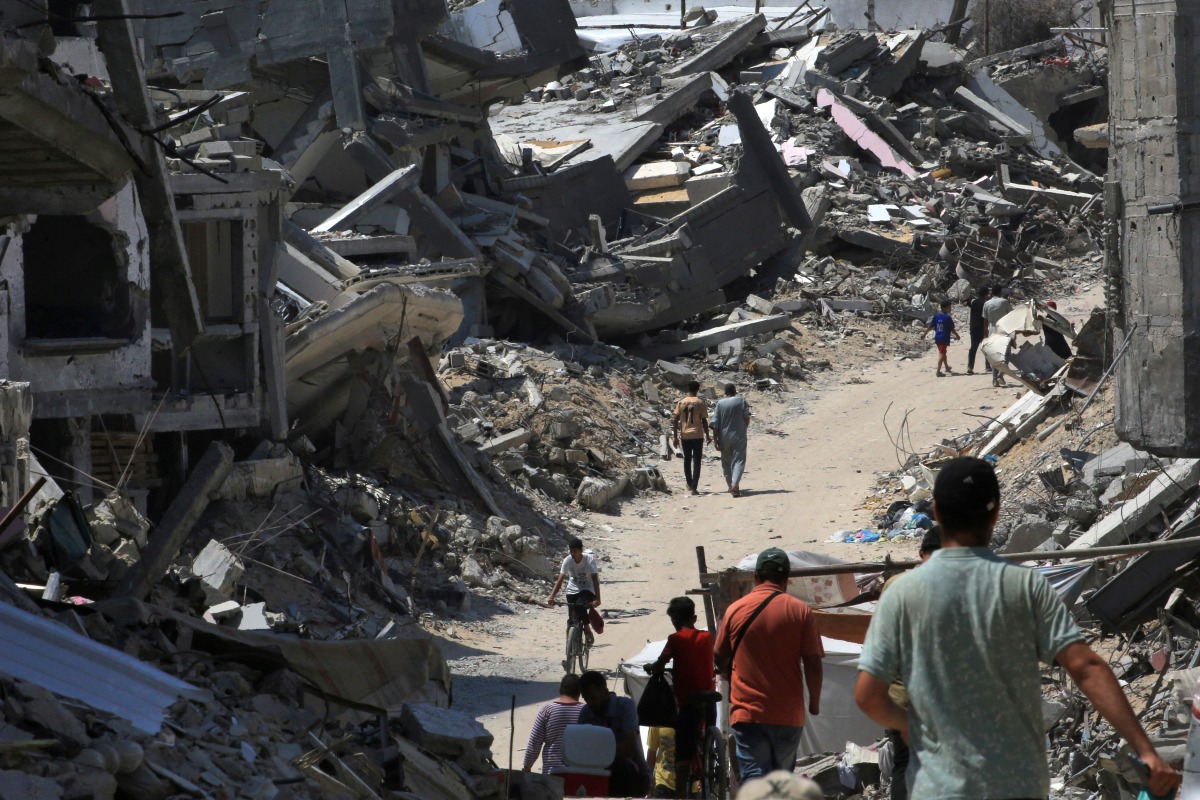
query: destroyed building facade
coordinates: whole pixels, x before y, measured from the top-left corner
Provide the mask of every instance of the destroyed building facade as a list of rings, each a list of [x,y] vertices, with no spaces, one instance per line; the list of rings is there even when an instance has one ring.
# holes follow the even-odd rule
[[[1110,172],[1106,188],[1106,209],[1112,220],[1106,251],[1110,285],[1110,305],[1119,311],[1119,328],[1128,349],[1117,368],[1118,396],[1116,423],[1122,437],[1135,446],[1165,455],[1190,456],[1200,453],[1200,417],[1194,411],[1200,383],[1194,303],[1196,277],[1193,228],[1198,220],[1196,176],[1191,172],[1197,86],[1177,66],[1193,63],[1191,30],[1200,13],[1188,3],[1163,2],[1150,5],[1117,1],[1112,8],[1113,77],[1111,83]]]

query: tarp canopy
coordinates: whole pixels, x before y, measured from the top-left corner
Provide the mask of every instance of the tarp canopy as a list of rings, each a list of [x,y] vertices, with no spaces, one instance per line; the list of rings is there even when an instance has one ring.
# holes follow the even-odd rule
[[[810,577],[798,577],[790,579],[788,583],[787,592],[816,608],[837,605],[852,599],[859,594],[853,574]],[[787,551],[792,569],[806,568],[845,564],[845,560],[835,556],[805,551]],[[740,572],[753,573],[758,553],[754,553],[745,557],[736,567]]]

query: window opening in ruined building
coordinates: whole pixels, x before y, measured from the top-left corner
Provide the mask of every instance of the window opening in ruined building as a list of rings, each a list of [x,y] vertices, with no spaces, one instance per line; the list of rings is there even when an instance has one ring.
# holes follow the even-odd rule
[[[182,225],[194,282],[204,318],[209,323],[241,323],[241,287],[243,259],[243,241],[242,220],[206,221]]]
[[[115,240],[109,232],[79,216],[40,215],[23,237],[23,266],[26,322],[25,339],[95,339],[130,340],[135,334],[135,322],[125,260],[118,257]]]

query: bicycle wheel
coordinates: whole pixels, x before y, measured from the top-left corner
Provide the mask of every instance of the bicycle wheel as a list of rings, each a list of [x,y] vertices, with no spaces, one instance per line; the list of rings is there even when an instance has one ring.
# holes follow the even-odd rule
[[[580,643],[578,659],[579,663],[579,673],[587,671],[590,657],[590,652],[591,646],[581,641]],[[577,633],[581,633],[580,629],[576,628]]]
[[[582,659],[582,643],[581,645],[582,633],[580,628],[577,624],[572,624],[568,627],[566,642],[566,658],[565,660],[567,673],[581,673],[586,667],[579,668],[579,663]]]
[[[702,788],[701,796],[707,800],[727,800],[729,787],[728,770],[728,756],[724,738],[719,729],[714,726],[706,729],[703,747],[703,770],[701,778]]]

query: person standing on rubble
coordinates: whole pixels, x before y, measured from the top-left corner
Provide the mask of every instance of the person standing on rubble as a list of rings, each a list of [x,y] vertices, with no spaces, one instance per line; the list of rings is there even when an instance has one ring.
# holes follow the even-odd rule
[[[988,334],[988,324],[983,314],[983,308],[991,295],[990,287],[983,286],[975,296],[964,304],[968,306],[969,314],[969,346],[967,362],[967,375],[973,375],[978,350],[983,340]]]
[[[730,683],[730,714],[741,784],[779,769],[794,771],[805,715],[805,696],[807,688],[807,712],[815,716],[820,713],[824,650],[812,611],[806,603],[786,593],[791,567],[789,556],[779,548],[768,548],[757,556],[754,577],[755,589],[729,606],[718,631],[715,653],[718,668]]]
[[[724,388],[725,397],[718,401],[714,410],[712,427],[713,441],[721,455],[722,468],[729,492],[736,498],[740,496],[740,482],[745,468],[747,449],[747,429],[751,419],[751,408],[745,398],[737,395],[737,387],[732,383],[727,383]]]
[[[679,448],[683,444],[685,478],[691,495],[698,495],[702,453],[704,443],[712,439],[708,423],[707,408],[704,401],[698,397],[700,386],[699,381],[691,381],[688,385],[688,394],[676,404],[673,415],[672,430],[675,448]]]
[[[997,287],[993,292],[991,298],[984,303],[982,312],[988,324],[990,334],[997,334],[997,325],[1002,318],[1012,311],[1013,307],[1007,297],[1008,291]],[[992,367],[993,387],[1006,388],[1007,384],[999,370]]]
[[[1150,790],[1161,797],[1180,784],[1179,775],[1161,759],[1135,716],[1110,668],[1084,641],[1081,632],[1050,584],[1037,572],[999,558],[988,547],[1000,510],[1000,487],[992,466],[983,459],[963,456],[942,466],[934,485],[933,511],[942,528],[942,548],[925,564],[890,588],[880,601],[869,627],[860,660],[855,702],[871,719],[906,736],[913,752],[909,771],[911,796],[927,800],[971,797],[986,800],[1046,798],[1051,788],[1042,711],[1040,663],[1061,665],[1099,712],[1150,768]],[[910,701],[907,713],[890,698],[889,685],[897,678],[904,681]]]

